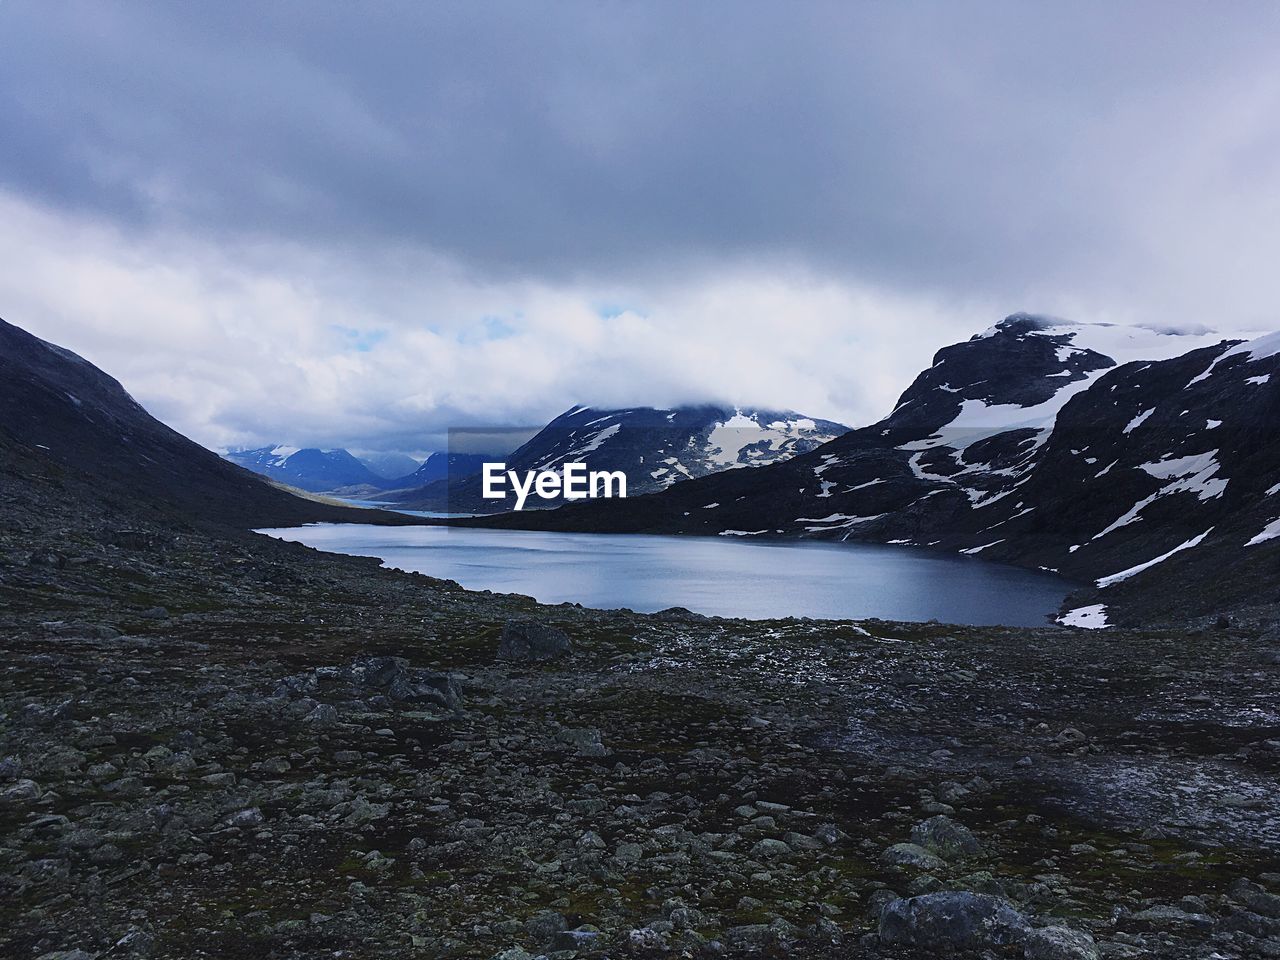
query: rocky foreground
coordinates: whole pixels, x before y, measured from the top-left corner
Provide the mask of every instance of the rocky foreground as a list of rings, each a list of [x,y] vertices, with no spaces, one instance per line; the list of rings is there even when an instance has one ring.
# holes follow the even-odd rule
[[[740,621],[543,606],[245,534],[16,511],[0,535],[0,954],[10,958],[171,957],[932,957],[954,953],[1035,959],[1280,957],[1280,648],[1273,636],[1231,628],[1187,634],[984,629],[880,622]]]

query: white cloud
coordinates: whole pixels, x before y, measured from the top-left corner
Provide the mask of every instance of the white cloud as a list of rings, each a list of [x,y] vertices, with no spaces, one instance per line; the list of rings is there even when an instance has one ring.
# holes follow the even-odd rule
[[[819,278],[785,266],[754,266],[627,289],[478,280],[440,260],[399,249],[314,250],[267,244],[226,249],[176,233],[131,233],[0,194],[0,300],[7,320],[74,350],[117,377],[152,413],[212,448],[263,442],[420,451],[432,448],[450,426],[493,423],[541,423],[578,401],[598,405],[662,405],[703,400],[783,407],[851,423],[865,423],[884,414],[936,348],[986,326],[996,311],[991,305],[955,306]]]

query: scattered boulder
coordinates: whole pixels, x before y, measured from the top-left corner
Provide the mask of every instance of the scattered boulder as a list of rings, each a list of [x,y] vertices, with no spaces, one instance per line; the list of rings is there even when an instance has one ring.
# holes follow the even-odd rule
[[[1099,960],[1100,953],[1092,937],[1086,932],[1059,926],[1031,930],[1024,944],[1024,960]]]
[[[1178,907],[1167,905],[1156,905],[1137,912],[1128,918],[1126,926],[1139,930],[1165,930],[1190,933],[1208,930],[1214,926],[1213,917],[1197,912],[1189,912]]]
[[[609,751],[601,741],[601,734],[599,730],[594,728],[565,728],[559,732],[557,739],[572,748],[578,757],[604,757],[609,755]]]
[[[536,943],[541,944],[549,943],[569,927],[564,916],[556,911],[544,910],[535,914],[525,922],[524,929],[527,936]]]
[[[519,661],[540,661],[554,659],[570,654],[574,649],[569,636],[557,628],[536,621],[526,620],[509,620],[503,626],[497,655],[500,660]]]
[[[882,852],[879,862],[888,867],[913,869],[928,872],[938,871],[945,868],[945,861],[915,843],[899,843],[891,846]]]
[[[751,850],[751,854],[754,858],[767,860],[788,856],[792,851],[788,844],[780,840],[772,838],[764,838],[754,844]]]
[[[911,839],[913,843],[947,860],[981,853],[981,845],[969,829],[944,815],[939,815],[930,818],[916,825],[912,830]]]
[[[881,940],[886,944],[913,946],[936,951],[979,950],[1019,943],[1027,937],[1028,925],[1024,917],[1005,900],[991,896],[959,891],[934,893],[890,902],[881,913],[878,933]]]
[[[390,656],[367,656],[357,658],[349,664],[339,667],[319,667],[304,673],[285,678],[276,689],[275,696],[284,698],[305,697],[323,697],[327,699],[366,700],[383,707],[395,704],[454,711],[461,710],[462,698],[458,681],[446,674],[410,667],[406,658]],[[329,723],[338,719],[326,711],[312,721],[309,713],[306,718],[312,722]]]

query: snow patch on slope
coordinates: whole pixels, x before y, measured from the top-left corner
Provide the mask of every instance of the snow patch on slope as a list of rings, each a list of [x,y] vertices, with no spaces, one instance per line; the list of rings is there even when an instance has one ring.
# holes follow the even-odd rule
[[[1150,560],[1120,572],[1099,579],[1095,583],[1100,589],[1132,577],[1163,562],[1178,553],[1196,547],[1213,531],[1212,526],[1209,530]]]

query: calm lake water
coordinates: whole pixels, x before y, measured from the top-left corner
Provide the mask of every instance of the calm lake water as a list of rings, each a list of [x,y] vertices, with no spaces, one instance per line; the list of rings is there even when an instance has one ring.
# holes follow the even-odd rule
[[[845,543],[746,541],[740,539],[532,532],[438,527],[389,527],[347,524],[317,524],[259,532],[329,551],[381,558],[387,566],[453,580],[468,588],[525,594],[547,603],[574,602],[597,608],[627,608],[647,613],[678,605],[702,614],[757,619],[803,616],[831,619],[880,617],[885,619],[1024,626],[1046,624],[1072,586],[1058,577],[978,560],[901,547]]]

